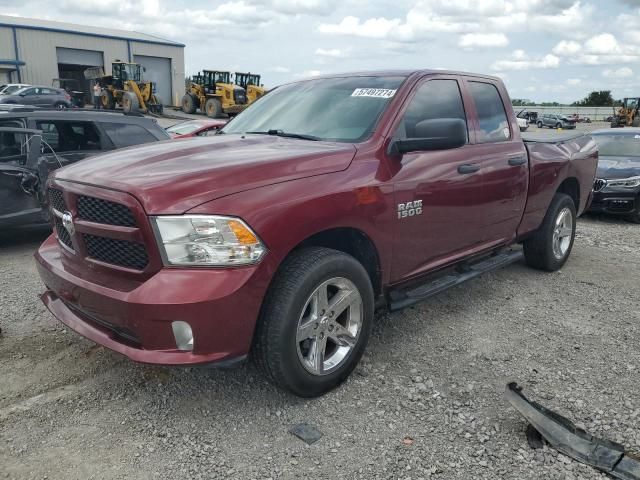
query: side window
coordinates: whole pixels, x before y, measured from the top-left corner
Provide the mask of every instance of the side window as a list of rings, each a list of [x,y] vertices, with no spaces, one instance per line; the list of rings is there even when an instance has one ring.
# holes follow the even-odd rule
[[[55,152],[59,151],[59,145],[60,141],[58,129],[55,123],[49,122],[42,122],[38,121],[36,124],[36,128],[42,131],[43,149],[44,153],[50,153],[47,147],[47,143]]]
[[[474,101],[478,115],[480,131],[477,139],[478,143],[489,143],[505,141],[509,140],[511,136],[506,112],[499,93],[496,87],[492,84],[472,81],[469,84],[471,95]]]
[[[122,148],[130,146],[152,142],[157,140],[151,133],[139,125],[135,125],[114,123],[101,123],[116,148]]]
[[[24,91],[24,95],[27,96],[35,95],[36,93],[36,89],[32,88]]]
[[[41,89],[40,94],[43,95],[51,95],[55,93],[52,90],[48,89]]]
[[[56,152],[65,152],[95,150],[102,150],[99,135],[94,124],[90,122],[75,122],[59,121],[55,122],[39,121],[36,122],[37,128],[43,131],[43,140],[47,142]]]
[[[456,80],[443,79],[427,81],[420,86],[413,97],[405,113],[397,134],[398,138],[416,138],[415,129],[416,125],[425,120],[448,118],[463,119],[466,123],[466,117],[459,87]]]
[[[24,133],[0,132],[0,162],[14,160],[18,157],[24,156],[26,159],[27,147],[27,139]],[[25,126],[21,120],[6,120],[4,121],[0,121],[0,127],[15,128],[24,128]],[[21,163],[24,159],[20,159]]]

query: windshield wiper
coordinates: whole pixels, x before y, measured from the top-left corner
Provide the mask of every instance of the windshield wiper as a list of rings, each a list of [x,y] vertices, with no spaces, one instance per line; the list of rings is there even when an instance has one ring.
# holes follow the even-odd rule
[[[284,132],[283,130],[271,129],[267,131],[249,131],[244,133],[249,134],[257,134],[270,135],[288,138],[302,139],[306,140],[317,141],[321,140],[320,138],[315,136],[288,132]]]

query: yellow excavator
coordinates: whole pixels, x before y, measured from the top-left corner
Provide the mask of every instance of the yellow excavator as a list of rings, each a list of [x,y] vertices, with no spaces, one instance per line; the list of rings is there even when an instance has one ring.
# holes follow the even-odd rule
[[[121,105],[125,113],[154,113],[161,114],[164,110],[161,102],[154,92],[154,86],[153,82],[142,80],[141,72],[143,69],[140,64],[124,62],[117,60],[112,63],[112,75],[105,75],[101,66],[85,70],[85,77],[97,81],[103,87],[100,100],[102,108],[112,110]]]
[[[256,74],[237,72],[234,75],[234,83],[243,88],[246,92],[247,102],[249,105],[266,93],[266,89],[260,83],[261,75]]]
[[[193,114],[199,109],[203,113],[212,118],[216,118],[225,114],[232,116],[242,111],[247,105],[246,91],[241,87],[231,83],[231,73],[226,71],[205,70],[192,77],[185,94],[182,98],[181,105],[183,112]]]
[[[627,126],[640,127],[640,97],[632,97],[630,98],[624,98],[623,103],[616,112],[614,108],[614,115],[611,122],[611,128],[623,127]]]

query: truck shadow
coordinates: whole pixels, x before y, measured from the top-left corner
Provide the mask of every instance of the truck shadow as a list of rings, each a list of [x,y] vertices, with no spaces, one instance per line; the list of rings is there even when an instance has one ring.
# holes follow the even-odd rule
[[[5,248],[19,246],[27,247],[32,245],[34,249],[39,245],[51,234],[51,226],[47,224],[38,224],[11,228],[7,228],[0,230],[0,248]]]

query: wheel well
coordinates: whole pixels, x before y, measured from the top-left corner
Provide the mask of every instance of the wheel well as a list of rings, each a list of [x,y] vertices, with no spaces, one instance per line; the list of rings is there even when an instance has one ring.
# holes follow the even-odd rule
[[[574,203],[577,212],[579,210],[580,200],[580,189],[579,184],[576,178],[571,177],[564,180],[558,188],[556,193],[563,193],[569,195],[572,199]]]
[[[345,227],[343,228],[336,228],[318,233],[306,239],[297,245],[295,249],[313,246],[329,248],[347,253],[357,259],[363,266],[369,275],[373,287],[374,293],[377,297],[381,292],[381,279],[379,257],[377,250],[375,246],[368,236],[358,229]]]

